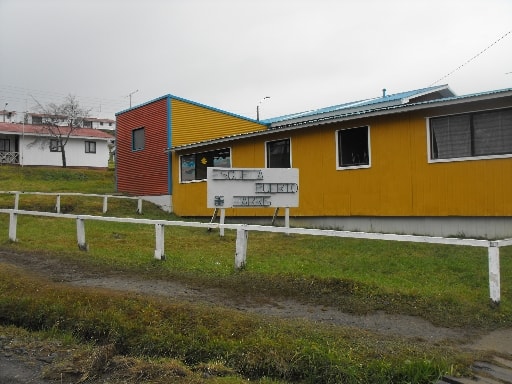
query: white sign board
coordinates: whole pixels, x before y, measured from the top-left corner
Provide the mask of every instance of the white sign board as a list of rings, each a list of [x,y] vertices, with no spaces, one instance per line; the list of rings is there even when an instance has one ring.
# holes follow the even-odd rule
[[[279,208],[298,207],[299,198],[298,189],[298,169],[294,168],[225,168],[209,167],[207,170],[207,208],[214,208],[268,207]]]

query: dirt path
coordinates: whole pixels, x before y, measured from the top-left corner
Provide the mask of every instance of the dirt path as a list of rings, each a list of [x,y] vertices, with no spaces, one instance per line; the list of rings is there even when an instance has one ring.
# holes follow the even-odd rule
[[[119,273],[92,273],[81,269],[76,265],[33,253],[22,254],[0,249],[0,269],[3,263],[14,265],[46,277],[58,283],[84,287],[97,287],[154,296],[165,297],[171,300],[186,301],[226,307],[236,310],[283,318],[297,318],[319,323],[358,328],[378,333],[434,342],[455,342],[465,347],[491,351],[512,356],[512,330],[502,330],[483,335],[471,330],[437,327],[422,318],[378,312],[360,316],[342,312],[334,308],[316,305],[308,305],[292,300],[270,298],[263,303],[251,297],[235,298],[228,296],[220,290],[192,287],[180,282],[165,280],[149,280]],[[12,353],[0,350],[0,372],[9,373],[11,380],[16,372],[16,359],[12,357]],[[19,382],[34,383],[46,383],[34,377],[32,371],[23,363],[18,370]],[[17,381],[3,381],[0,373],[0,383]]]

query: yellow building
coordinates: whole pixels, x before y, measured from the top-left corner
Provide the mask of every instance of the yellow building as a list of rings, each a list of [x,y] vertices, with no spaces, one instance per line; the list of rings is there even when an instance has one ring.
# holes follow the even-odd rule
[[[270,167],[299,169],[299,207],[290,209],[291,226],[309,226],[378,232],[409,233],[447,236],[512,237],[512,88],[456,97],[445,85],[391,95],[383,93],[380,97],[262,121],[266,126],[255,124],[231,133],[220,128],[216,137],[197,139],[175,130],[169,146],[173,211],[180,216],[212,217],[212,209],[207,208],[206,173],[202,162],[216,166],[260,168]],[[227,221],[262,222],[269,224],[276,207],[270,208],[231,208],[226,210]],[[192,122],[198,132],[210,131],[213,122],[206,116],[204,120]],[[190,110],[183,114],[172,116],[174,127],[191,117],[195,112]],[[226,115],[224,124],[237,124],[236,117]]]

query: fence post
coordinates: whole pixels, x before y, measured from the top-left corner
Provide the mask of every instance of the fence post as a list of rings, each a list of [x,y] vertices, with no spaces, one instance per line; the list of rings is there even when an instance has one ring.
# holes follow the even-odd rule
[[[220,210],[220,214],[219,225],[220,223],[219,232],[220,236],[223,237],[225,233],[225,229],[224,229],[223,225],[225,222],[225,210],[226,209],[222,208]]]
[[[488,252],[489,274],[489,281],[490,297],[494,304],[500,304],[500,262],[498,242],[489,242]]]
[[[61,197],[60,194],[57,194],[56,203],[55,209],[56,213],[60,213],[61,212],[60,205],[61,201]]]
[[[13,212],[10,213],[9,232],[9,237],[10,241],[15,242],[17,241],[17,235],[16,237],[17,231],[17,213]]]
[[[142,200],[140,197],[138,200],[137,212],[138,214],[142,214]]]
[[[164,248],[164,236],[165,232],[164,231],[165,228],[163,224],[155,224],[155,239],[156,241],[154,254],[154,258],[158,260],[163,260],[165,259]]]
[[[107,211],[107,206],[108,202],[107,204],[108,197],[105,195],[103,199],[103,213],[106,213]]]
[[[76,220],[77,228],[77,236],[78,248],[83,251],[87,251],[88,250],[88,246],[86,242],[85,233],[85,220],[79,217],[78,216]]]
[[[14,209],[17,210],[19,209],[19,201],[20,193],[18,192],[15,193],[15,198]]]
[[[248,232],[245,228],[245,225],[242,225],[237,228],[236,246],[235,261],[235,270],[241,270],[245,267],[246,263],[247,245],[248,236]]]

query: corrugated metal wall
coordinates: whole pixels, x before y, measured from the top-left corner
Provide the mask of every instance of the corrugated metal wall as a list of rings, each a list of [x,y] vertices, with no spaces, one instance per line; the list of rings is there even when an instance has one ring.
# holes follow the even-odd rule
[[[370,118],[282,133],[277,131],[271,135],[224,144],[223,147],[232,147],[232,162],[234,167],[264,167],[265,141],[286,137],[291,137],[292,155],[292,167],[299,168],[299,178],[300,192],[299,207],[290,209],[291,216],[343,216],[364,217],[379,216],[383,217],[404,216],[512,216],[512,158],[434,163],[428,163],[426,117],[459,112],[461,109],[444,109],[421,111]],[[371,167],[367,169],[336,170],[336,129],[357,127],[370,125],[371,149]],[[176,213],[186,216],[211,215],[211,210],[206,209],[206,183],[179,184],[173,199]],[[269,216],[269,209],[238,209],[229,211],[226,215]],[[473,105],[470,110],[477,110],[479,106]]]
[[[129,110],[117,116],[116,157],[117,191],[135,195],[165,195],[170,194],[168,177],[169,163],[169,155],[164,151],[168,148],[167,105],[168,98],[162,98],[143,106]],[[132,130],[143,127],[145,131],[145,145],[143,150],[132,151]]]
[[[266,129],[266,127],[253,121],[241,118],[218,110],[212,109],[192,103],[188,103],[182,100],[172,99],[171,109],[172,111],[172,119],[171,123],[172,129],[172,145],[177,146],[241,133],[257,131]]]

